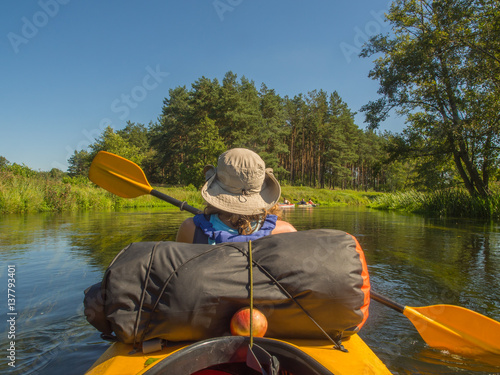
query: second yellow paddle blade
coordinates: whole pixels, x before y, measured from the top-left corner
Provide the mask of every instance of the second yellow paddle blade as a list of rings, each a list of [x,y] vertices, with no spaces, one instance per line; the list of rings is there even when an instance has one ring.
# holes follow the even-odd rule
[[[104,151],[100,151],[93,160],[89,172],[89,177],[91,181],[112,193],[121,197],[128,198],[133,198],[150,193],[152,188],[149,184],[143,171],[138,165],[120,156]]]
[[[405,307],[404,315],[408,317],[423,338],[429,346],[445,350],[468,357],[472,357],[490,354],[500,355],[500,323],[492,319],[473,311],[458,306],[448,305],[434,305],[423,307]]]

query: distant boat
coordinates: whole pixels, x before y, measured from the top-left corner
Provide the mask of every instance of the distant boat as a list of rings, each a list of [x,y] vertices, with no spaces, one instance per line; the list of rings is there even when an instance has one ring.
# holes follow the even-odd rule
[[[284,209],[287,208],[295,208],[295,204],[291,203],[285,204],[286,203],[281,203],[280,202],[279,207]]]

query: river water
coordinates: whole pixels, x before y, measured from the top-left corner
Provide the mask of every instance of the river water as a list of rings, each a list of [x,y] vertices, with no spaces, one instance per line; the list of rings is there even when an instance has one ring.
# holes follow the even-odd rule
[[[0,336],[0,374],[83,374],[109,345],[85,319],[83,313],[83,289],[101,280],[107,265],[121,249],[131,242],[144,241],[173,240],[178,226],[189,214],[181,212],[156,210],[145,212],[137,211],[67,214],[9,215],[0,216],[0,293],[3,319]],[[340,229],[356,236],[365,251],[373,290],[404,305],[423,306],[443,303],[462,306],[500,321],[500,223],[473,220],[433,218],[358,208],[326,208],[298,209],[285,211],[285,218],[299,230],[318,228]],[[394,374],[500,374],[500,368],[429,348],[406,317],[376,302],[370,304],[370,317],[360,333],[363,338]]]

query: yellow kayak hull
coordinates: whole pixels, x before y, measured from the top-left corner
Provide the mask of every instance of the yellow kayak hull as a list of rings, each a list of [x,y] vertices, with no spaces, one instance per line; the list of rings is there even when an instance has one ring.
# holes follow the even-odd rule
[[[235,347],[248,347],[248,337],[230,337],[207,340],[197,343],[171,344],[159,351],[148,354],[138,353],[133,353],[133,346],[120,343],[113,343],[107,350],[93,365],[86,374],[93,375],[186,374],[190,374],[218,363],[225,362],[228,360],[235,361]],[[311,374],[392,374],[384,364],[356,333],[348,339],[343,341],[343,346],[349,352],[344,352],[333,348],[332,344],[328,341],[296,340],[285,341],[267,338],[254,338],[254,343],[276,357],[280,363],[280,374]],[[209,346],[213,343],[219,345],[217,349]],[[228,357],[219,362],[224,356]]]

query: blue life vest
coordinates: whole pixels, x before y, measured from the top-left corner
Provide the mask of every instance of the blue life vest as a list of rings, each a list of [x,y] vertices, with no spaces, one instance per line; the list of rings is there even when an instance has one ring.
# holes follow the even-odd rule
[[[198,214],[193,217],[194,223],[196,226],[195,235],[194,233],[193,243],[201,243],[205,244],[209,243],[238,242],[245,242],[252,241],[265,236],[270,235],[276,226],[277,216],[275,215],[267,215],[259,230],[247,235],[243,235],[236,233],[230,233],[233,231],[221,230],[215,229],[212,223],[209,216],[207,217],[203,214]]]

